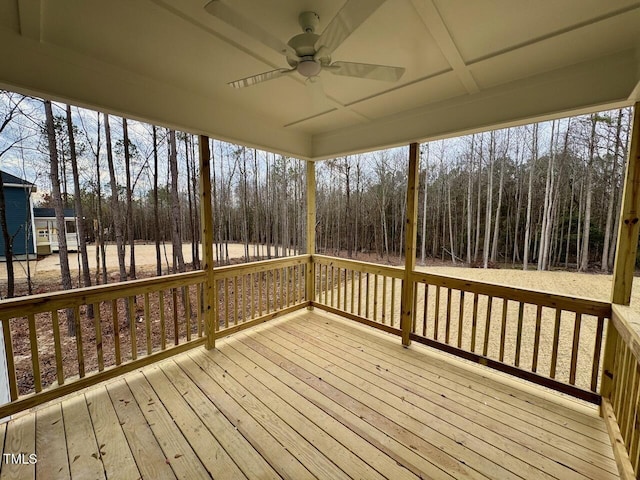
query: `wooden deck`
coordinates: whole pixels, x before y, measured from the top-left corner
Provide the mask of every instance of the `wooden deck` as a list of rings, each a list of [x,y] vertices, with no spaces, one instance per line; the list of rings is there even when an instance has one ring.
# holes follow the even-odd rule
[[[425,478],[442,479],[618,479],[609,438],[595,408],[577,402],[416,345],[404,350],[398,338],[316,311],[301,311],[218,341],[216,351],[199,348],[18,416],[0,427],[2,453],[36,453],[36,465],[17,465],[2,461],[0,478],[116,478],[129,479],[198,478],[381,479]]]

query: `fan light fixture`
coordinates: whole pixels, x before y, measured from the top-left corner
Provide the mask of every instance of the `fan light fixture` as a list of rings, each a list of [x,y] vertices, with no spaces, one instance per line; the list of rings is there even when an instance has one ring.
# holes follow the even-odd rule
[[[313,77],[317,76],[320,72],[322,68],[321,64],[317,61],[313,60],[313,57],[303,57],[297,66],[297,72],[305,77]]]
[[[346,0],[340,10],[325,28],[321,35],[315,33],[320,21],[319,17],[315,12],[305,11],[300,14],[298,20],[303,33],[296,35],[286,43],[273,36],[267,29],[238,13],[221,0],[212,0],[203,7],[212,15],[281,54],[283,54],[290,68],[281,68],[234,81],[228,84],[235,88],[243,88],[291,74],[296,72],[306,79],[311,79],[319,75],[324,70],[335,75],[393,82],[398,81],[406,69],[400,67],[350,62],[333,62],[331,58],[332,52],[379,7],[386,0]]]

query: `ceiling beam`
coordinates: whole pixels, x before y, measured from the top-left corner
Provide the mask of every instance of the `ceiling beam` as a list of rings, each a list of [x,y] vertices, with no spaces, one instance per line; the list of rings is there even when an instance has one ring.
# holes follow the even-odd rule
[[[41,31],[42,21],[42,0],[18,0],[18,4],[20,28],[20,34],[33,40],[40,42],[42,39]]]
[[[468,93],[474,94],[480,91],[479,87],[468,69],[445,24],[440,14],[432,0],[411,0],[414,7],[418,15],[427,29],[431,34],[446,59],[466,89]]]

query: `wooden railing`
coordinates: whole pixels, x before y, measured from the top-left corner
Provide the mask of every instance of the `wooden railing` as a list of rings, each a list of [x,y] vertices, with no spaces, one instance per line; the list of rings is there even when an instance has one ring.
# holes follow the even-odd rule
[[[204,286],[207,276],[205,271],[187,273],[51,293],[0,301],[0,321],[5,342],[11,402],[0,407],[0,418],[176,354],[205,343]],[[303,255],[294,257],[214,268],[217,297],[212,311],[216,319],[214,337],[223,336],[307,306],[305,283],[310,267],[310,256]],[[75,328],[75,335],[69,335],[69,321]]]
[[[206,272],[189,273],[0,301],[0,318],[7,347],[6,356],[10,379],[11,403],[0,407],[1,417],[205,343],[203,286],[206,281]],[[603,335],[612,311],[608,303],[417,272],[410,275],[413,292],[411,339],[590,401],[598,403],[603,349]],[[405,273],[401,268],[317,255],[301,255],[294,257],[214,268],[214,338],[221,337],[301,308],[311,305],[401,336],[401,300]],[[67,320],[75,323],[77,333],[74,337],[67,334]],[[314,298],[307,298],[307,285],[310,281]],[[616,386],[618,393],[627,387]]]
[[[203,271],[175,275],[17,298],[0,302],[0,316],[6,352],[11,402],[0,407],[0,418],[161,359],[203,343],[202,286],[206,277]],[[75,327],[75,336],[69,334],[69,322]]]
[[[310,267],[310,255],[297,256],[215,268],[215,278],[217,295],[220,300],[216,325],[216,336],[224,336],[309,305],[305,295],[305,285],[307,273]]]
[[[605,419],[621,476],[625,479],[637,478],[640,474],[640,335],[640,316],[628,307],[613,304],[611,326],[608,331],[602,391],[603,398],[601,407],[602,415]]]
[[[401,268],[318,255],[313,255],[315,286],[315,296],[312,303],[320,308],[375,327],[394,334],[400,335],[400,304],[403,269]]]
[[[595,403],[600,402],[598,393],[603,351],[603,333],[611,311],[609,303],[474,281],[418,272],[412,274],[414,286],[414,312],[411,338],[418,341],[543,385]]]
[[[611,313],[610,303],[430,274],[416,271],[411,274],[413,293],[411,339],[528,380],[595,403],[600,402],[599,387],[603,350],[603,333]],[[313,255],[315,287],[313,305],[397,335],[401,335],[400,304],[404,269],[394,267],[317,255]]]

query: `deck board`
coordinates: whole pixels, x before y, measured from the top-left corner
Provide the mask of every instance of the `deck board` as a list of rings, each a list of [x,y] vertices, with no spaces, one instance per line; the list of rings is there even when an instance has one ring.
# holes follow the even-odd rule
[[[602,478],[601,468],[617,476],[617,469],[610,456],[603,456],[602,452],[591,451],[576,443],[582,441],[591,444],[592,440],[573,436],[570,441],[544,430],[537,425],[525,421],[518,416],[522,410],[503,404],[499,410],[490,406],[486,402],[465,395],[446,376],[444,371],[440,370],[435,378],[422,377],[408,370],[403,360],[396,364],[390,361],[390,354],[384,353],[382,358],[373,357],[350,344],[349,358],[344,357],[340,367],[365,377],[373,383],[378,384],[380,378],[385,381],[385,389],[400,392],[410,402],[430,408],[432,412],[438,411],[441,418],[451,417],[454,424],[467,426],[466,431],[472,434],[476,431],[475,424],[516,442],[516,450],[520,445],[543,456],[544,458],[520,450],[528,460],[541,461],[548,464],[550,459],[553,470],[557,467],[556,462],[572,462],[578,471],[592,478]],[[294,328],[283,324],[283,329],[293,335],[304,344],[313,344],[325,359],[335,358],[342,351],[334,345],[345,344],[329,331],[307,328],[299,324]],[[510,452],[514,452],[513,445],[506,445]],[[564,433],[564,429],[558,428],[559,433]],[[603,444],[596,443],[598,449]]]
[[[0,464],[0,478],[46,478],[57,471],[55,478],[221,478],[312,479],[316,478],[419,479],[618,479],[617,470],[604,425],[595,408],[474,365],[470,365],[420,345],[402,349],[399,339],[326,313],[301,311],[218,340],[216,350],[196,349],[20,415],[0,427],[4,453],[37,453],[37,466]]]

